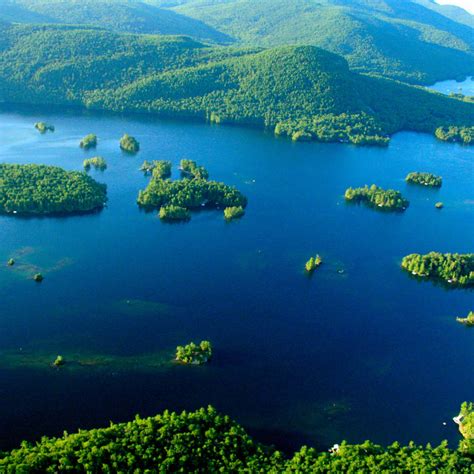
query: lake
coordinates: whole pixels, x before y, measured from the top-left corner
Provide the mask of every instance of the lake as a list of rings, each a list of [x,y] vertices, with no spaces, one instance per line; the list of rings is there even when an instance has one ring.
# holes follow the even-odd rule
[[[429,88],[441,93],[449,95],[451,93],[460,93],[466,96],[474,96],[474,77],[468,77],[462,82],[454,80],[450,80],[442,81],[438,82],[431,86]]]
[[[153,415],[165,409],[193,409],[210,404],[234,418],[260,440],[290,451],[305,443],[324,449],[344,439],[357,443],[369,439],[386,444],[395,440],[437,443],[446,438],[454,448],[460,438],[452,420],[464,400],[472,400],[474,382],[470,368],[474,355],[473,332],[454,321],[473,309],[473,290],[446,288],[413,279],[399,268],[402,257],[412,252],[472,252],[474,232],[474,149],[437,141],[432,135],[399,132],[387,148],[359,148],[343,144],[295,143],[255,130],[141,117],[128,117],[49,110],[1,110],[0,115],[0,161],[12,163],[43,163],[80,171],[84,157],[105,156],[109,169],[90,174],[108,186],[109,205],[100,213],[70,217],[36,218],[1,217],[0,272],[0,449],[8,449],[27,439],[129,420],[136,414]],[[150,179],[138,170],[144,159],[172,160],[174,177],[181,158],[193,159],[207,168],[212,178],[238,187],[250,200],[244,219],[226,224],[220,211],[194,213],[189,224],[168,225],[137,207],[136,196]],[[412,202],[406,213],[385,213],[344,203],[344,189],[368,183],[398,189]],[[204,367],[184,367],[171,362],[176,345],[208,339],[214,344],[214,360]],[[404,178],[410,171],[427,171],[444,176],[440,190],[406,185]],[[122,155],[117,144],[122,133],[133,134],[142,144],[138,156]],[[325,262],[310,279],[303,273],[306,260],[318,252]],[[90,132],[99,136],[98,150],[81,151],[78,140]],[[56,125],[56,132],[40,135],[32,125],[40,119]],[[49,366],[59,353],[69,362],[60,371]],[[40,270],[46,279],[39,285],[30,276]],[[433,208],[437,200],[446,203],[442,212]],[[5,265],[10,256],[16,259],[15,267]]]

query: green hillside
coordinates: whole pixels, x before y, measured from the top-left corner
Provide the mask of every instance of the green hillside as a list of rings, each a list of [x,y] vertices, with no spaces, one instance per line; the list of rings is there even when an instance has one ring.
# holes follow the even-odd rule
[[[0,26],[0,102],[75,105],[117,111],[138,111],[165,115],[193,117],[218,123],[239,123],[274,128],[278,134],[291,136],[295,139],[318,139],[324,141],[349,141],[360,144],[369,143],[385,144],[384,135],[404,129],[432,132],[441,125],[472,125],[474,105],[389,80],[361,75],[350,71],[345,60],[333,54],[311,46],[281,47],[267,50],[209,47],[185,37],[168,37],[122,34],[71,27],[18,26]]]
[[[198,20],[139,1],[127,0],[9,0],[0,8],[0,19],[11,22],[24,23],[42,23],[81,24],[99,27],[119,32],[141,33],[146,34],[185,35],[192,36],[200,40],[218,43],[231,43],[231,38]]]
[[[304,447],[289,459],[282,453],[254,441],[241,426],[209,407],[195,412],[166,413],[145,419],[138,417],[128,423],[112,424],[107,428],[81,431],[58,438],[43,437],[38,444],[23,443],[20,448],[0,456],[0,471],[7,473],[54,473],[65,472],[110,473],[114,472],[209,473],[220,472],[273,473],[394,472],[409,472],[472,473],[472,459],[461,450],[452,450],[444,443],[437,447],[393,444],[385,448],[367,441],[359,446],[343,443],[332,453],[327,452],[319,453],[313,448]]]
[[[355,71],[375,73],[413,83],[431,84],[437,80],[474,74],[474,32],[467,13],[459,13],[459,9],[435,5],[427,0],[314,0],[258,0],[184,0],[174,3],[176,11],[200,20],[224,32],[246,44],[269,46],[288,44],[312,44],[344,56]]]

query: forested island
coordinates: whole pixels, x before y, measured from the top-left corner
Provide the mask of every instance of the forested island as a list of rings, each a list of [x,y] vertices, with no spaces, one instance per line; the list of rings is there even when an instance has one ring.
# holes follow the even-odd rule
[[[0,195],[0,212],[7,214],[33,215],[63,214],[89,212],[102,208],[107,200],[105,184],[98,183],[84,172],[68,171],[58,167],[32,164],[27,165],[11,164],[0,164],[0,181],[2,185],[2,191]]]
[[[19,448],[5,453],[0,453],[0,471],[8,473],[29,472],[41,473],[76,472],[155,472],[214,473],[218,472],[275,473],[343,473],[348,472],[379,473],[430,472],[472,474],[473,459],[472,452],[474,417],[474,405],[464,402],[459,419],[460,431],[466,438],[457,449],[450,449],[445,441],[435,448],[430,445],[422,446],[411,443],[405,446],[396,442],[386,448],[368,441],[358,445],[351,445],[343,442],[333,450],[320,452],[313,448],[304,446],[290,457],[251,438],[243,428],[227,416],[220,414],[211,406],[192,412],[177,413],[166,411],[162,414],[147,418],[136,417],[127,423],[111,423],[109,427],[63,434],[60,438],[43,437],[36,443],[23,442]]]
[[[97,136],[94,134],[87,134],[80,142],[80,147],[86,150],[97,147]]]
[[[224,218],[228,221],[229,221],[243,217],[245,215],[245,211],[243,207],[241,206],[229,206],[231,207],[226,207],[224,210]]]
[[[356,188],[349,187],[345,192],[345,200],[349,202],[359,203],[363,203],[370,207],[383,210],[396,211],[405,211],[409,205],[409,201],[403,197],[399,191],[390,189],[386,190],[377,186],[373,183],[370,187],[366,185],[364,187]]]
[[[436,187],[442,187],[442,177],[434,175],[434,174],[426,172],[411,172],[405,178],[406,182],[413,184],[417,184],[425,186]]]
[[[38,122],[36,123],[35,124],[35,128],[42,134],[46,133],[48,131],[54,132],[55,131],[55,127],[53,125],[43,122]]]
[[[176,349],[176,361],[186,364],[199,365],[205,364],[211,359],[212,355],[212,344],[208,341],[201,341],[199,345],[192,342],[184,346],[178,346]]]
[[[180,169],[184,177],[190,177],[194,178],[207,180],[209,178],[209,174],[205,167],[197,165],[195,161],[187,159],[180,160]]]
[[[86,171],[88,171],[93,167],[97,170],[103,171],[107,169],[107,164],[106,160],[102,157],[98,156],[98,157],[89,158],[84,160],[83,162],[83,166]]]
[[[474,254],[467,254],[431,252],[425,255],[417,254],[411,254],[403,258],[401,266],[414,276],[425,277],[429,279],[442,281],[451,285],[465,287],[474,285]]]
[[[462,127],[451,126],[447,127],[440,127],[436,129],[435,134],[436,138],[443,141],[452,142],[457,142],[461,143],[465,145],[474,145],[474,126],[468,126]]]
[[[321,256],[317,254],[315,257],[312,257],[306,262],[305,267],[307,273],[312,273],[322,264],[322,260]]]
[[[127,134],[124,134],[121,138],[119,144],[121,149],[126,152],[132,154],[133,154],[137,153],[140,149],[140,145],[139,143],[134,137]]]
[[[171,177],[171,169],[172,165],[170,161],[162,160],[157,160],[149,161],[145,160],[139,169],[145,173],[145,175],[152,174],[157,177],[161,179],[165,179]]]
[[[78,26],[5,24],[0,29],[0,101],[11,103],[70,105],[121,112],[137,112],[198,119],[215,123],[257,126],[294,139],[345,142],[361,145],[367,144],[386,145],[391,134],[401,130],[410,130],[434,133],[438,127],[473,127],[474,104],[383,78],[361,74],[349,69],[346,59],[314,46],[280,46],[269,49],[258,47],[213,47],[185,37],[166,37],[124,34]],[[122,149],[135,152],[139,149],[136,142],[132,146],[124,137]],[[87,48],[70,48],[70,44],[89,44]]]
[[[181,163],[181,168],[185,167],[182,179],[173,181],[163,178],[162,168],[158,167],[152,171],[152,177],[146,189],[139,192],[137,201],[140,207],[149,210],[160,209],[160,218],[167,220],[188,220],[190,216],[189,211],[202,208],[219,208],[238,207],[245,208],[247,200],[237,189],[215,181],[209,181],[202,176],[208,176],[207,170],[193,162],[187,160]],[[169,167],[165,166],[166,175]]]
[[[467,317],[457,317],[456,320],[458,322],[465,325],[470,327],[474,327],[474,311],[470,311]]]

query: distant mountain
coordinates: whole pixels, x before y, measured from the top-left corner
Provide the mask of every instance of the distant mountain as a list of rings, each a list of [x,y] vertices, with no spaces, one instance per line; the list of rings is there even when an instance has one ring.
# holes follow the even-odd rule
[[[278,135],[290,135],[294,139],[316,139],[324,141],[349,141],[359,144],[369,143],[386,144],[385,135],[404,129],[433,132],[437,126],[453,124],[472,125],[474,108],[472,104],[390,80],[352,73],[343,58],[313,46],[287,46],[266,50],[252,48],[210,47],[186,37],[171,37],[123,34],[75,27],[54,26],[0,25],[0,102],[73,105],[117,111],[137,111],[163,115],[192,117],[213,122],[249,124],[274,129]]]
[[[188,35],[203,41],[208,41],[216,43],[228,43],[232,41],[230,37],[199,21],[172,11],[139,1],[129,0],[8,0],[2,5],[0,0],[0,19],[11,22],[28,23],[46,23],[81,24],[100,27],[120,32],[173,35]]]
[[[164,1],[154,0],[163,5],[176,5],[173,10],[203,21],[246,44],[269,46],[288,44],[312,44],[344,56],[352,68],[360,72],[375,73],[413,83],[432,83],[438,80],[474,74],[474,32],[471,15],[458,8],[437,5],[429,0],[218,0],[198,0]]]

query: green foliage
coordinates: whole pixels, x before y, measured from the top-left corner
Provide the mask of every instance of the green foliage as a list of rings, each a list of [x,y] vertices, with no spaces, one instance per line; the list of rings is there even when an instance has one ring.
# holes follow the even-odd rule
[[[87,134],[80,142],[80,147],[86,150],[91,148],[95,148],[97,145],[97,136],[94,134]]]
[[[186,159],[182,159],[180,162],[180,168],[182,173],[185,177],[189,177],[193,178],[206,180],[209,178],[209,174],[207,170],[202,166],[198,166],[195,161]]]
[[[402,263],[403,268],[414,275],[436,280],[440,280],[450,284],[461,286],[470,286],[474,285],[474,254],[466,254],[448,253],[444,254],[436,252],[431,252],[425,255],[417,254],[411,254],[403,258]]]
[[[435,130],[435,135],[439,140],[451,142],[459,142],[465,145],[469,145],[474,144],[474,126],[466,127],[462,127],[450,126],[448,127],[440,127]]]
[[[34,281],[39,283],[43,281],[44,277],[43,276],[41,273],[36,273],[33,277],[33,279]]]
[[[437,209],[442,209],[444,207],[444,203],[442,202],[439,202],[435,203],[436,210]]]
[[[460,445],[460,450],[465,453],[474,456],[474,402],[463,402],[458,419],[459,429],[464,438]]]
[[[176,360],[185,364],[201,365],[209,361],[212,356],[212,344],[208,341],[201,341],[199,345],[197,345],[193,342],[190,343],[184,346],[178,346],[176,349]]]
[[[46,122],[39,122],[35,123],[35,128],[42,134],[46,133],[48,131],[54,132],[55,131],[55,127],[53,125],[45,123]]]
[[[154,160],[150,162],[145,160],[139,169],[146,174],[153,174],[154,177],[161,179],[165,179],[171,177],[171,169],[172,165],[170,161],[160,160]]]
[[[396,442],[385,448],[367,441],[359,445],[350,445],[343,442],[333,454],[326,452],[319,453],[313,448],[304,447],[288,459],[280,452],[257,443],[246,433],[244,429],[226,416],[220,414],[212,407],[191,412],[174,413],[166,411],[161,415],[148,418],[135,417],[132,422],[113,424],[106,428],[83,430],[73,434],[66,433],[60,438],[43,437],[40,441],[34,444],[23,442],[19,448],[0,455],[0,471],[6,474],[27,473],[62,473],[66,472],[101,473],[121,472],[126,473],[160,472],[165,473],[181,472],[192,473],[300,473],[392,473],[472,473],[472,459],[465,451],[449,449],[446,442],[437,447],[423,447],[411,443],[405,447]],[[463,404],[462,411],[465,417],[463,423],[466,433],[471,425],[472,404]]]
[[[134,154],[138,152],[140,148],[139,142],[133,137],[127,134],[125,134],[121,137],[120,142],[120,148],[124,151],[128,153]]]
[[[89,171],[91,167],[93,167],[97,170],[103,171],[107,169],[107,164],[106,160],[102,157],[98,156],[98,157],[89,158],[84,160],[83,162],[83,166],[86,171]]]
[[[348,188],[345,193],[345,197],[346,201],[358,203],[361,202],[369,206],[377,209],[395,211],[404,211],[409,205],[409,201],[404,198],[399,191],[396,191],[391,189],[385,190],[373,184],[370,187],[366,186],[359,188]]]
[[[322,259],[318,253],[315,257],[311,257],[305,264],[305,268],[308,273],[311,273],[315,271],[322,263]]]
[[[65,361],[63,357],[64,356],[58,355],[53,363],[54,366],[59,367],[65,365],[66,362]]]
[[[12,266],[15,265],[15,260],[12,258],[10,258],[7,263],[8,266]]]
[[[10,214],[45,214],[87,212],[102,208],[107,199],[106,194],[106,185],[97,182],[83,172],[70,172],[54,166],[36,165],[0,164],[0,184],[2,192],[0,194],[0,212]]]
[[[457,317],[456,320],[456,321],[467,326],[474,327],[474,311],[470,311],[466,318]],[[474,423],[473,425],[473,439],[474,437]]]
[[[426,172],[411,172],[406,176],[405,180],[409,183],[422,185],[426,186],[437,187],[442,187],[442,178],[433,174]]]
[[[244,208],[241,206],[229,206],[231,207],[226,207],[224,210],[224,218],[229,221],[235,219],[240,218],[244,216],[245,212]]]
[[[312,46],[288,46],[265,50],[245,48],[219,48],[206,46],[190,39],[116,34],[100,30],[87,30],[76,27],[12,25],[0,27],[0,100],[7,102],[84,106],[93,109],[152,113],[167,116],[191,117],[206,121],[249,125],[268,128],[281,135],[301,139],[383,145],[388,144],[388,134],[404,129],[434,133],[436,128],[444,126],[472,127],[474,104],[389,80],[361,75],[350,71],[345,59]]]
[[[323,0],[314,1],[302,0],[191,0],[176,8],[177,12],[199,19],[246,44],[270,47],[288,44],[314,45],[345,57],[353,70],[372,73],[408,82],[430,84],[438,80],[453,78],[453,72],[466,76],[472,74],[474,43],[472,32],[472,15],[464,15],[471,19],[470,27],[460,23],[461,18],[447,19],[448,8],[436,5],[434,1],[408,0]]]
[[[191,214],[187,208],[175,205],[167,205],[161,207],[159,211],[159,215],[160,219],[167,221],[182,221],[191,219]]]

